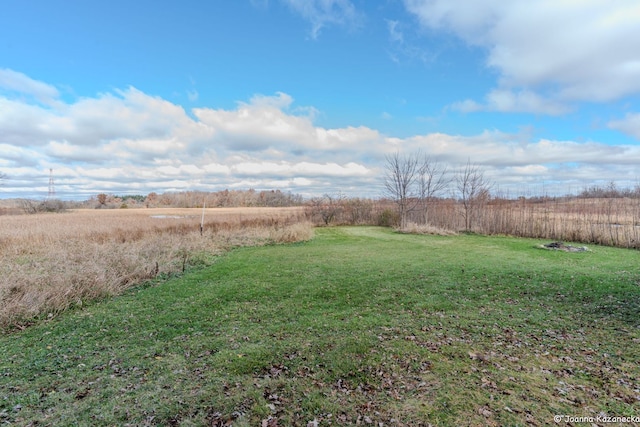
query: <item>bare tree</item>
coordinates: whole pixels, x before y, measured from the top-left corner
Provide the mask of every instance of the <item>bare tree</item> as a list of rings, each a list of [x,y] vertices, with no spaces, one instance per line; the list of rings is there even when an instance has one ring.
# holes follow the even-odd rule
[[[346,199],[345,195],[339,192],[336,196],[327,194],[322,197],[313,198],[309,201],[308,205],[311,211],[311,217],[319,216],[322,219],[323,223],[327,226],[339,216],[343,208],[343,205]]]
[[[440,194],[449,187],[452,180],[448,175],[448,171],[446,166],[442,165],[427,155],[422,160],[418,173],[418,178],[419,194],[423,209],[425,225],[429,223],[429,209],[433,200]]]
[[[108,199],[108,195],[104,193],[101,193],[97,195],[97,200],[99,204],[100,209],[101,208],[106,206],[106,203]]]
[[[158,194],[154,192],[150,192],[146,197],[144,203],[147,208],[151,207],[155,207],[158,201]]]
[[[460,195],[463,207],[462,213],[465,223],[465,230],[470,231],[472,228],[474,219],[479,209],[489,197],[489,193],[491,186],[490,182],[484,177],[484,172],[479,166],[472,164],[468,161],[466,165],[456,177],[456,183],[458,191]]]
[[[386,172],[384,180],[385,190],[387,196],[394,200],[397,206],[400,219],[400,229],[406,228],[408,213],[414,210],[418,204],[419,198],[415,186],[419,177],[420,164],[419,159],[420,155],[402,155],[397,152],[395,154],[386,156]]]
[[[29,214],[34,214],[39,212],[39,209],[38,202],[28,199],[19,199],[19,204],[24,213]]]

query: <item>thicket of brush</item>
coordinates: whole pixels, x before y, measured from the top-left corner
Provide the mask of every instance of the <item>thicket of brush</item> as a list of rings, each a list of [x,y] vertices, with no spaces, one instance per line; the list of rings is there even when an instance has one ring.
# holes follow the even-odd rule
[[[471,232],[490,235],[500,234],[514,236],[557,240],[618,247],[640,249],[640,198],[618,197],[598,198],[581,196],[519,198],[515,200],[484,195],[473,202],[466,211],[461,201],[448,198],[414,202],[407,213],[406,226],[401,229],[400,212],[393,200],[337,199],[325,198],[308,205],[308,215],[316,225],[375,225],[390,226],[405,232],[440,234],[460,232]],[[469,216],[468,223],[465,216]]]
[[[225,212],[207,215],[202,234],[200,230],[200,216],[178,211],[167,211],[167,216],[153,217],[145,210],[82,211],[60,214],[38,214],[26,216],[5,216],[0,223],[0,330],[22,328],[38,317],[52,317],[65,309],[107,296],[117,295],[129,288],[145,281],[183,271],[193,266],[203,266],[213,263],[218,255],[233,247],[309,240],[314,232],[301,209],[267,209]]]
[[[482,234],[501,234],[515,236],[557,240],[637,249],[640,248],[640,199],[615,198],[611,199],[558,198],[532,200],[522,198],[518,200],[491,199],[478,204],[471,213],[472,217],[470,231]],[[464,230],[464,222],[461,218],[460,207],[453,201],[436,201],[430,209],[429,223],[437,227],[453,230]]]

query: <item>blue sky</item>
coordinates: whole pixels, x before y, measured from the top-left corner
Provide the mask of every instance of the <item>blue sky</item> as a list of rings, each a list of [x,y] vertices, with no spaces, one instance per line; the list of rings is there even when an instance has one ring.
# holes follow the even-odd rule
[[[3,0],[0,18],[0,171],[8,176],[0,190],[0,197],[42,197],[47,195],[49,168],[54,170],[57,194],[62,198],[83,198],[100,192],[139,194],[168,191],[277,188],[307,195],[339,192],[372,197],[381,195],[385,154],[422,151],[455,170],[469,160],[482,166],[498,188],[513,194],[578,191],[589,185],[615,181],[623,187],[639,183],[640,145],[640,4],[623,0],[456,1],[436,0],[369,0],[97,1]]]

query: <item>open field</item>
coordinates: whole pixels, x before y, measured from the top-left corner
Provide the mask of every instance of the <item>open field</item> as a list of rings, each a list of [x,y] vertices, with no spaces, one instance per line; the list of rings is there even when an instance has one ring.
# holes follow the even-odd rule
[[[640,416],[640,275],[637,251],[593,246],[589,252],[569,253],[539,249],[540,240],[470,235],[446,236],[415,236],[374,227],[320,228],[312,241],[287,245],[239,248],[220,257],[213,265],[152,286],[134,288],[123,295],[73,311],[0,339],[0,422],[16,425],[116,425],[303,426],[350,425],[417,426],[554,425],[554,414],[575,417]],[[556,425],[582,425],[563,421]]]
[[[25,327],[37,316],[54,316],[62,310],[108,295],[114,295],[144,280],[184,270],[191,265],[208,265],[220,253],[233,246],[306,239],[311,233],[309,220],[316,224],[397,225],[396,205],[389,201],[324,198],[310,202],[305,206],[281,208],[256,207],[206,209],[204,236],[198,235],[202,210],[193,208],[78,209],[62,214],[0,215],[0,331]],[[601,198],[562,197],[512,200],[493,198],[482,201],[470,211],[470,231],[491,235],[510,235],[640,249],[640,199],[623,197]],[[434,230],[438,233],[454,234],[466,228],[461,204],[451,199],[434,199],[429,202],[427,216],[424,205],[418,205],[409,214],[408,230]],[[181,203],[187,200],[186,196],[176,196]]]
[[[53,316],[71,306],[80,306],[89,301],[105,296],[116,295],[131,286],[152,278],[186,270],[190,266],[211,264],[217,256],[232,247],[248,245],[295,241],[310,238],[312,230],[300,208],[224,208],[206,210],[204,231],[200,234],[202,209],[163,209],[79,210],[64,213],[8,216],[0,216],[0,330],[25,327],[37,316]]]

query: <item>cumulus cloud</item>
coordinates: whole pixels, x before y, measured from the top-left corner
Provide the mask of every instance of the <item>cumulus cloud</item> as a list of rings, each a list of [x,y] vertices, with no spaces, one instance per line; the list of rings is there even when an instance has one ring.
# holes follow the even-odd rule
[[[192,111],[201,123],[214,132],[212,140],[229,149],[239,149],[256,152],[269,149],[281,144],[294,144],[300,147],[313,147],[313,142],[310,136],[313,130],[313,126],[309,118],[289,114],[282,110],[291,104],[292,100],[289,95],[280,93],[273,97],[268,97],[261,95],[253,97],[250,103],[239,103],[237,110],[216,110],[208,108],[199,108]]]
[[[11,178],[2,189],[4,197],[37,197],[47,195],[48,170],[53,167],[58,195],[65,198],[85,198],[101,192],[142,194],[187,189],[213,191],[229,188],[282,189],[309,196],[340,191],[353,196],[380,196],[384,155],[396,152],[425,152],[454,170],[470,159],[486,168],[492,179],[516,193],[524,185],[536,185],[541,182],[572,183],[574,190],[597,179],[635,182],[637,165],[640,161],[640,147],[633,145],[609,145],[593,141],[584,143],[543,139],[535,140],[527,133],[510,134],[494,130],[468,136],[437,133],[400,138],[363,126],[327,128],[314,124],[314,107],[298,107],[291,95],[279,92],[273,95],[256,95],[230,109],[196,108],[187,113],[181,106],[131,87],[70,102],[44,105],[33,98],[0,96],[0,170]],[[610,127],[633,134],[640,128],[639,115],[631,114],[621,120],[609,123]]]
[[[514,102],[497,105],[490,99],[479,108],[503,111],[524,111],[557,113],[563,109],[562,104],[582,101],[605,102],[640,93],[640,62],[637,56],[640,33],[640,3],[623,0],[601,1],[543,0],[532,2],[525,0],[502,1],[498,0],[469,0],[452,2],[447,0],[404,0],[405,7],[417,17],[422,25],[431,29],[451,32],[469,44],[487,49],[486,65],[498,71],[500,78],[496,94],[526,95],[525,99],[514,98]],[[534,91],[543,93],[553,107],[540,108],[540,101],[526,99]],[[473,105],[466,102],[468,108]]]
[[[375,131],[365,128],[326,129],[314,125],[313,120],[318,111],[313,107],[295,106],[292,96],[281,92],[271,96],[258,94],[228,110],[208,108],[193,109],[190,116],[181,106],[131,87],[66,103],[47,105],[18,96],[10,97],[0,95],[0,166],[13,180],[2,190],[17,193],[45,191],[48,168],[54,168],[57,182],[69,182],[56,186],[60,196],[69,188],[68,197],[82,197],[102,191],[130,192],[193,188],[211,190],[237,186],[242,182],[251,182],[255,188],[274,188],[268,184],[277,183],[279,187],[303,193],[329,186],[337,186],[339,178],[371,179],[375,175],[358,154],[373,143],[382,143],[382,137]]]
[[[627,165],[637,161],[640,151],[640,147],[634,146],[615,146],[594,142],[581,143],[573,141],[564,141],[541,139],[536,141],[524,140],[518,135],[510,134],[497,131],[486,131],[478,135],[470,136],[449,135],[438,133],[421,136],[416,136],[403,141],[413,149],[419,149],[453,162],[462,163],[466,157],[475,162],[497,168],[517,166],[525,166],[574,163],[578,164],[601,163],[621,165]]]

